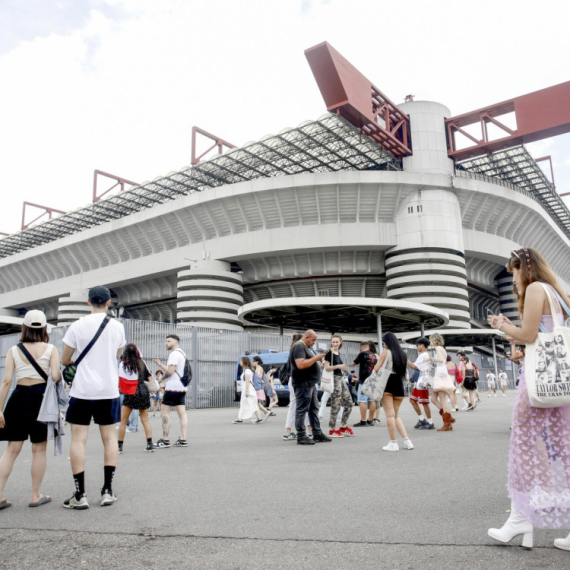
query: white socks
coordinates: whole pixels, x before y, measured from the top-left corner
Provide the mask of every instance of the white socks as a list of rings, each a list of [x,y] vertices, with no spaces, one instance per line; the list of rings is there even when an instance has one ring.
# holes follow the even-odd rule
[[[420,416],[419,414],[419,419],[420,421],[424,421],[425,419],[425,417],[422,413]]]

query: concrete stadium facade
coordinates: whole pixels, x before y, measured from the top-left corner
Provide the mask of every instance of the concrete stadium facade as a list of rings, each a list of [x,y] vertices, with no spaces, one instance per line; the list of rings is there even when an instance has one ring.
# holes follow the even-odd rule
[[[517,318],[516,302],[510,278],[503,269],[511,250],[524,246],[541,250],[567,289],[570,282],[570,240],[538,201],[526,191],[498,180],[457,171],[447,153],[444,119],[451,114],[442,104],[421,101],[402,104],[400,108],[410,116],[413,155],[403,159],[402,171],[348,170],[333,172],[310,172],[286,176],[266,177],[221,186],[190,194],[0,259],[0,305],[3,314],[15,316],[34,307],[45,311],[51,323],[67,324],[87,313],[86,290],[101,283],[112,289],[115,303],[125,317],[195,324],[199,326],[233,330],[256,324],[239,319],[250,304],[277,299],[292,307],[300,297],[388,299],[426,304],[444,312],[450,317],[445,329],[482,327],[486,308]]]

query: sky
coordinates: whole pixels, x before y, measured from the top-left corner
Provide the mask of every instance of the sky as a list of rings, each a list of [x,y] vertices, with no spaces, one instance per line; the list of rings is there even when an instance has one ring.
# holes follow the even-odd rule
[[[141,183],[191,164],[191,130],[194,124],[238,146],[322,115],[327,111],[304,55],[305,49],[327,40],[394,102],[402,102],[406,95],[442,103],[455,115],[570,80],[568,20],[563,1],[498,0],[473,2],[410,0],[398,3],[379,0],[0,0],[0,196],[0,232],[12,233],[20,229],[23,201],[68,211],[90,204],[95,168]],[[527,146],[535,157],[552,155],[557,191],[570,193],[570,133]]]

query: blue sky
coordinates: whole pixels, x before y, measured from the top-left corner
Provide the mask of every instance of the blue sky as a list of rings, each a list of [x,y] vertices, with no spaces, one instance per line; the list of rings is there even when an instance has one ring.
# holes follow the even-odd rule
[[[392,99],[398,102],[411,92],[416,98],[441,102],[457,114],[569,80],[567,20],[560,1],[545,0],[539,4],[525,0],[463,3],[445,0],[394,2],[377,0],[0,0],[0,109],[1,233],[19,230],[22,202],[26,200],[67,211],[90,203],[93,172],[97,168],[141,183],[190,164],[192,125],[197,125],[237,145],[323,115],[326,110],[303,53],[306,49],[326,39]],[[570,193],[570,134],[529,145],[534,157],[552,154],[558,191]]]

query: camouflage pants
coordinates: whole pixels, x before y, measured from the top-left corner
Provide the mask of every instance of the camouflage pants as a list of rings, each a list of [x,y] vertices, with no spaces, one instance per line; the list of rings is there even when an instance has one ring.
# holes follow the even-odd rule
[[[331,396],[331,409],[329,425],[330,429],[335,429],[338,415],[341,405],[343,406],[342,425],[346,425],[354,404],[347,385],[343,378],[335,375],[334,378],[334,390]]]

